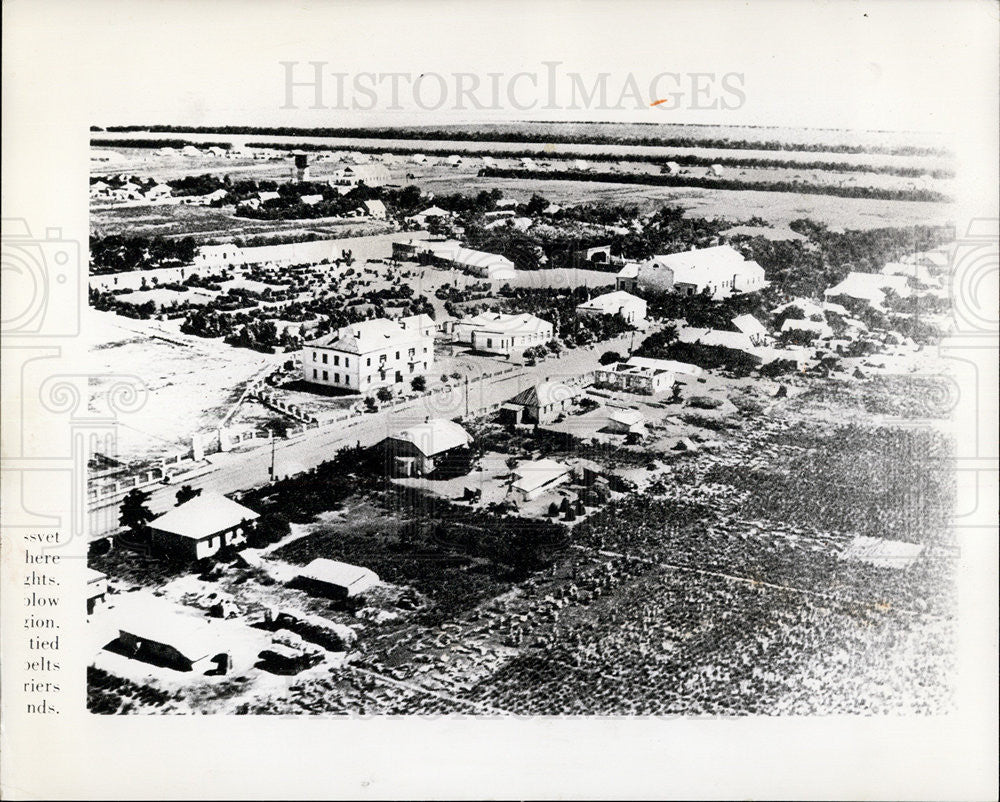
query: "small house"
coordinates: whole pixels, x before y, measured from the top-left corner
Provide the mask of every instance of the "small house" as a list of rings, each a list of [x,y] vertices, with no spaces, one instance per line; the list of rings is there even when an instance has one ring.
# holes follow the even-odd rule
[[[135,594],[112,610],[119,633],[117,645],[128,657],[182,672],[206,673],[209,669],[224,673],[231,665],[230,657],[226,650],[225,628],[222,622],[214,622],[188,609],[154,596]]]
[[[392,461],[390,466],[393,473],[400,476],[425,476],[433,472],[439,463],[447,459],[448,455],[471,446],[472,438],[459,424],[443,419],[434,419],[399,432],[386,438],[382,444],[388,459]]]
[[[608,408],[607,417],[607,430],[613,433],[624,434],[638,433],[644,430],[645,419],[643,415],[639,410],[628,408],[613,408]]]
[[[204,493],[182,504],[154,519],[149,524],[153,544],[167,553],[180,557],[194,560],[212,556],[225,546],[242,546],[246,541],[247,532],[259,516],[256,512],[217,493]]]
[[[582,392],[581,388],[560,382],[546,380],[521,391],[501,407],[501,419],[517,424],[544,424],[552,422],[557,416],[571,408]]]

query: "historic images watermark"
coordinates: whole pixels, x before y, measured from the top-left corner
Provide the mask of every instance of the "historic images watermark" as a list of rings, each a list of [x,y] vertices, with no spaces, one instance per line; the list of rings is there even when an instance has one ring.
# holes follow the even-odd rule
[[[560,70],[564,62],[544,60],[535,70],[515,72],[343,72],[327,61],[280,61],[280,75],[282,110],[429,111],[626,111],[650,108],[661,110],[736,111],[746,103],[746,78],[742,72],[690,72],[668,71],[615,74],[609,72],[587,73]]]

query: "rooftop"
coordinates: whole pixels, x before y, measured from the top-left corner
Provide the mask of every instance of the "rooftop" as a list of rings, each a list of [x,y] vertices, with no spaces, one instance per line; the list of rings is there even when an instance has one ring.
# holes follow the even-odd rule
[[[327,584],[345,588],[350,592],[360,592],[380,582],[378,575],[370,569],[326,558],[317,558],[301,569],[298,576]]]
[[[240,525],[245,520],[254,520],[259,517],[258,513],[217,493],[204,493],[150,521],[151,528],[181,536],[199,540]]]
[[[392,439],[408,442],[415,446],[425,457],[432,457],[459,447],[466,446],[472,442],[472,438],[459,424],[443,419],[434,419],[411,427],[391,436]]]

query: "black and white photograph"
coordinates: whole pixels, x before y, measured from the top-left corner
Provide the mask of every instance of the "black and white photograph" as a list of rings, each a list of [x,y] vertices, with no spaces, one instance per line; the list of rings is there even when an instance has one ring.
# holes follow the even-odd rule
[[[30,215],[5,191],[3,245],[5,401],[5,490],[5,557],[16,567],[4,642],[8,714],[57,726],[64,712],[107,747],[156,751],[161,737],[183,750],[190,717],[249,739],[333,732],[350,749],[344,726],[405,726],[410,747],[434,726],[595,727],[582,749],[595,761],[616,727],[697,728],[800,725],[844,728],[795,745],[836,756],[823,775],[738,786],[683,780],[676,787],[631,776],[639,798],[988,798],[995,774],[996,654],[997,75],[998,7],[995,3],[703,3],[595,3],[44,3],[81,32],[62,80],[76,84],[72,157],[21,131],[16,187],[64,196],[76,217]],[[405,794],[622,798],[624,788],[533,782],[531,764],[517,785],[434,784],[452,761],[445,757]],[[6,24],[4,78],[8,112],[34,90],[27,31]],[[103,781],[89,793],[166,798],[198,787],[184,779]],[[344,777],[323,795],[404,793],[394,780],[355,784]],[[57,453],[31,452],[43,427],[61,427]],[[247,773],[211,793],[263,794]],[[956,752],[903,747],[936,731]],[[5,17],[42,24],[24,1],[4,4]],[[393,747],[376,751],[390,775]]]

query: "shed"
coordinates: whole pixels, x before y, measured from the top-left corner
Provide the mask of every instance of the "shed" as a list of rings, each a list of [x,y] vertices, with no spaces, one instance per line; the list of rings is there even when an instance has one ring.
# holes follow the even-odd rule
[[[513,481],[511,487],[512,492],[518,495],[522,501],[529,501],[536,498],[546,491],[566,481],[571,473],[571,469],[568,465],[549,459],[542,459],[531,462],[522,463],[512,473]]]
[[[295,582],[321,594],[343,599],[356,597],[380,583],[379,576],[369,569],[335,560],[324,558],[317,558],[300,570]]]

